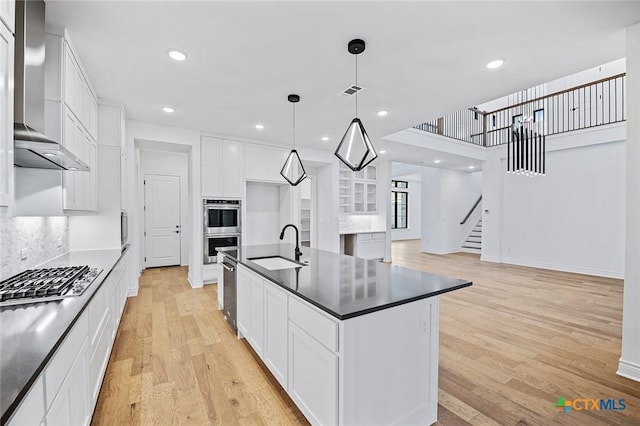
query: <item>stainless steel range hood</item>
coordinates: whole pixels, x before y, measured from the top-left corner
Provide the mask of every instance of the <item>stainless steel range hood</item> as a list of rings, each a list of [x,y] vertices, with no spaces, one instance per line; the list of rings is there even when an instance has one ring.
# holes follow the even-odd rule
[[[14,135],[14,165],[19,167],[48,169],[89,171],[89,167],[75,155],[58,143],[43,134],[44,124],[45,40],[45,1],[19,0],[16,5],[15,66]]]

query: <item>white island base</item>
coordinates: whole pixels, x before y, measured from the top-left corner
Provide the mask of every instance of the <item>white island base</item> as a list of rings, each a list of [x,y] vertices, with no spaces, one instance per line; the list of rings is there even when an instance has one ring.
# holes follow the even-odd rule
[[[428,425],[437,421],[438,379],[438,335],[439,331],[438,296],[430,297],[369,313],[341,321],[245,267],[238,264],[237,294],[238,332],[240,339],[244,336],[309,421],[315,425]]]

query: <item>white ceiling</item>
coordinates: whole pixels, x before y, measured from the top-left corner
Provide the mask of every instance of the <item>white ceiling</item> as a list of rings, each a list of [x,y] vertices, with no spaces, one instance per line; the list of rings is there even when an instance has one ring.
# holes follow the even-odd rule
[[[359,56],[359,82],[365,89],[359,97],[359,115],[375,145],[385,147],[394,160],[419,163],[417,155],[427,155],[419,161],[431,162],[433,158],[413,146],[403,150],[380,138],[415,124],[625,56],[624,28],[640,21],[640,2],[479,2],[344,2],[281,2],[61,1],[47,1],[47,23],[67,28],[99,96],[123,104],[130,119],[200,130],[227,136],[287,144],[291,141],[291,107],[286,98],[289,93],[298,93],[302,99],[296,108],[298,145],[333,149],[354,115],[354,101],[337,95],[354,82],[354,57],[345,50],[348,41],[359,36],[367,42],[367,50]],[[180,63],[170,60],[166,52],[170,47],[185,51],[189,59]],[[487,70],[484,65],[493,58],[503,58],[506,64],[499,70]],[[167,104],[177,109],[171,116],[160,110]],[[382,119],[375,113],[382,108],[390,112]],[[259,132],[253,126],[262,122],[266,128]],[[319,140],[324,135],[331,137],[329,143]]]

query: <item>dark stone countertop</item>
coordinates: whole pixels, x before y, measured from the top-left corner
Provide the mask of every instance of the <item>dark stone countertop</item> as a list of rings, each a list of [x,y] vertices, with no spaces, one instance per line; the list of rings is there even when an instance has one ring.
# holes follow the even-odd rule
[[[40,266],[44,268],[49,267],[83,265],[103,269],[100,274],[81,296],[68,298],[58,301],[0,307],[0,424],[6,423],[43,370],[46,365],[66,336],[97,290],[119,260],[129,248],[122,249],[69,252]]]
[[[294,246],[289,243],[257,246],[243,246],[239,250],[220,248],[221,253],[312,304],[340,320],[344,320],[410,302],[438,295],[472,285],[470,280],[448,277],[401,267],[372,260],[368,260],[305,247],[301,247],[303,254],[299,261],[309,265],[296,268],[277,270],[268,270],[249,260],[256,257],[279,256],[295,261]]]

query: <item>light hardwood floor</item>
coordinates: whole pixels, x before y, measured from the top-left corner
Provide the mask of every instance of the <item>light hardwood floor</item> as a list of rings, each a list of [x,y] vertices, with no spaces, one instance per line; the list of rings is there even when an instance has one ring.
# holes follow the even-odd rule
[[[592,425],[607,424],[640,425],[640,384],[615,375],[620,348],[622,281],[522,267],[480,262],[478,256],[464,253],[443,256],[418,253],[418,240],[393,243],[394,264],[473,280],[474,286],[441,296],[439,399],[439,425],[475,424],[524,425]],[[92,424],[134,424],[149,425],[172,424],[308,424],[302,415],[246,344],[233,336],[217,309],[215,285],[192,290],[186,280],[186,268],[147,269],[141,277],[139,295],[128,300],[96,408]],[[576,398],[625,398],[627,408],[623,411],[571,411],[565,415],[554,406],[559,396],[569,400]]]

